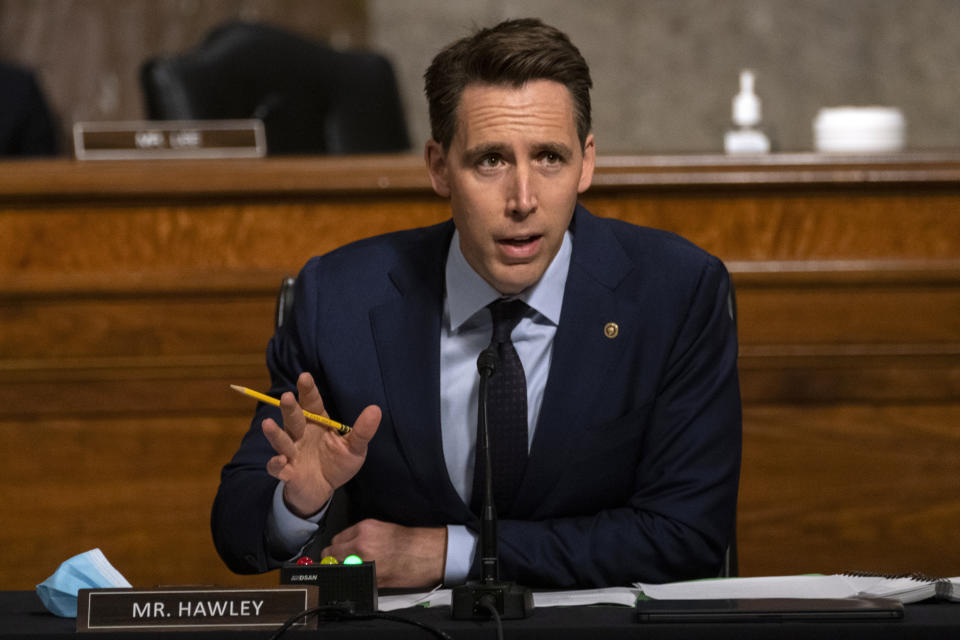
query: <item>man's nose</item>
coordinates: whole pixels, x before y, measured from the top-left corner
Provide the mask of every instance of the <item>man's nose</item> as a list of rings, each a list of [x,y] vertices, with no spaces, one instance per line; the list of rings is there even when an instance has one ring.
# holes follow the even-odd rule
[[[535,178],[530,169],[524,166],[517,166],[511,187],[512,191],[508,200],[508,209],[512,215],[524,217],[534,212],[538,205],[536,190]]]

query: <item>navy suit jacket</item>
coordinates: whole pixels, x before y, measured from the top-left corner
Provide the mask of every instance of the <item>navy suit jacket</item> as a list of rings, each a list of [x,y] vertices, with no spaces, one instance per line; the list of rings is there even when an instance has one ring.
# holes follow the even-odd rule
[[[573,251],[542,409],[512,519],[499,521],[501,576],[528,586],[589,587],[716,576],[734,527],[741,449],[741,425],[736,332],[729,276],[721,262],[674,234],[595,217],[578,205],[572,223]],[[362,240],[310,261],[298,276],[293,317],[273,336],[267,354],[274,394],[293,389],[300,371],[313,373],[331,415],[350,424],[368,403],[381,406],[384,416],[361,471],[341,490],[349,495],[351,522],[369,517],[410,526],[441,526],[455,522],[477,530],[477,518],[458,496],[447,475],[441,444],[439,338],[443,299],[443,272],[454,224],[448,223]],[[228,565],[237,572],[265,571],[272,566],[267,552],[265,526],[276,482],[263,468],[273,451],[259,428],[264,417],[280,418],[277,410],[262,404],[234,459],[224,467],[211,521],[216,548]],[[609,322],[620,327],[614,338],[604,331]]]

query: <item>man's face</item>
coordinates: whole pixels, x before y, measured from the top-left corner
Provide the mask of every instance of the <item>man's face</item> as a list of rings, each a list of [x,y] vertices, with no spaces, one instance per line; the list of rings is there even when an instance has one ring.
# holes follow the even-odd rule
[[[576,204],[577,196],[591,185],[594,163],[594,145],[592,133],[581,150],[575,122],[572,97],[566,87],[554,81],[536,79],[519,88],[498,85],[472,84],[464,90],[457,111],[457,128],[447,151],[434,141],[426,143],[426,160],[435,192],[451,199],[452,216],[460,235],[460,247],[470,266],[502,295],[519,293],[539,281],[558,250]]]

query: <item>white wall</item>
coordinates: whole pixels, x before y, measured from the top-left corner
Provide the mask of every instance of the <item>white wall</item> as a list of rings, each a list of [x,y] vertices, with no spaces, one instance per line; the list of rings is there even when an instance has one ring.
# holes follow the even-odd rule
[[[960,0],[473,0],[465,3],[446,0],[367,0],[368,43],[391,55],[400,76],[414,140],[419,144],[428,136],[426,104],[422,94],[422,74],[434,53],[443,45],[469,32],[473,25],[487,26],[507,17],[537,16],[567,32],[591,65],[595,86],[593,94],[595,131],[601,151],[678,152],[720,151],[740,68],[752,67],[757,73],[757,90],[763,100],[766,125],[780,151],[809,150],[812,146],[811,122],[820,106],[882,104],[900,107],[907,117],[909,148],[960,148]]]

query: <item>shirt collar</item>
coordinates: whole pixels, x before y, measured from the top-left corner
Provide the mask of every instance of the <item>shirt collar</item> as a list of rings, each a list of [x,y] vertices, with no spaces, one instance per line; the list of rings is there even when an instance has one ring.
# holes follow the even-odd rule
[[[455,332],[476,313],[502,296],[470,267],[462,253],[459,242],[459,232],[454,230],[445,267],[446,301],[450,322],[450,329]],[[539,281],[518,296],[554,325],[558,325],[572,250],[572,234],[568,229],[564,234],[561,246],[556,255]]]

